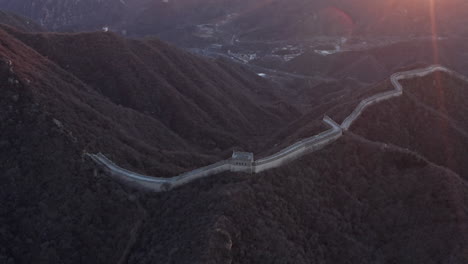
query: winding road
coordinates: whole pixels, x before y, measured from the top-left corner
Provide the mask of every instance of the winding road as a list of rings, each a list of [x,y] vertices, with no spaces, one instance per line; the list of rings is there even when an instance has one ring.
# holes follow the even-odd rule
[[[112,175],[142,187],[150,189],[157,192],[170,190],[170,189],[190,182],[200,178],[206,177],[228,171],[240,171],[244,172],[257,173],[283,165],[321,148],[335,141],[341,137],[344,131],[349,130],[352,125],[368,107],[379,102],[403,95],[403,89],[400,80],[426,76],[437,71],[445,72],[468,82],[468,78],[447,68],[440,65],[433,65],[428,67],[393,74],[390,79],[394,89],[390,91],[379,93],[362,100],[350,115],[339,125],[326,115],[323,120],[330,128],[330,129],[319,134],[302,140],[293,144],[286,148],[270,156],[254,161],[239,163],[237,160],[231,159],[224,160],[171,178],[162,178],[143,175],[122,168],[118,166],[102,154],[86,154],[93,160],[105,169]]]

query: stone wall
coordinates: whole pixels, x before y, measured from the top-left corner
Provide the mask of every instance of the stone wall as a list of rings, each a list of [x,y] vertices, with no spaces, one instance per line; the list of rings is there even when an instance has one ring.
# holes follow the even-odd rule
[[[95,154],[88,154],[94,161],[106,169],[111,175],[141,187],[147,188],[156,191],[165,191],[177,186],[185,184],[200,178],[206,177],[228,171],[236,172],[255,173],[274,168],[298,158],[306,154],[319,149],[339,138],[342,134],[341,127],[328,117],[324,117],[324,122],[329,125],[331,129],[312,137],[300,141],[268,157],[252,162],[248,162],[231,159],[224,160],[171,178],[162,178],[143,175],[121,168],[115,164],[101,153]]]
[[[405,79],[417,77],[422,77],[436,71],[443,71],[451,74],[468,82],[466,77],[439,65],[434,65],[426,68],[396,73],[391,76],[391,81],[394,87],[393,90],[376,94],[361,101],[352,113],[342,122],[341,126],[337,124],[330,118],[325,116],[323,121],[332,128],[319,134],[302,140],[270,156],[251,162],[245,162],[241,163],[237,160],[233,159],[228,159],[170,178],[161,178],[143,175],[121,168],[108,159],[102,154],[88,154],[94,161],[106,169],[110,174],[133,184],[156,191],[166,191],[174,187],[185,184],[197,179],[229,171],[238,172],[257,173],[280,166],[314,151],[318,150],[340,138],[343,132],[349,129],[353,123],[363,112],[369,106],[385,100],[403,95],[403,89],[399,81]]]
[[[433,65],[426,68],[413,70],[409,71],[396,73],[391,76],[391,82],[394,87],[394,89],[390,91],[379,93],[363,100],[360,103],[350,115],[342,122],[341,126],[344,131],[348,130],[356,119],[361,115],[366,108],[372,105],[382,101],[387,100],[391,98],[401,96],[403,93],[403,89],[399,81],[404,79],[408,79],[418,77],[422,77],[437,71],[442,71],[451,74],[464,80],[467,80],[467,78],[451,70],[440,65]]]
[[[342,133],[341,127],[328,117],[326,115],[324,118],[324,122],[330,126],[331,126],[331,129],[321,133],[317,135],[300,141],[268,157],[258,160],[254,162],[254,172],[258,173],[262,171],[278,167],[286,163],[301,157],[306,154],[317,150],[341,137]]]

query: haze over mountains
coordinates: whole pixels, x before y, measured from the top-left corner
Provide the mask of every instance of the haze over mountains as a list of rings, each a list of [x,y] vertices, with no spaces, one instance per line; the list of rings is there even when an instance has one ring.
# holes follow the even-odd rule
[[[243,39],[281,40],[302,39],[318,35],[374,35],[429,34],[431,30],[430,1],[424,0],[406,1],[402,0],[380,1],[357,0],[349,1],[338,0],[328,1],[293,0],[289,1],[279,0],[237,1],[187,0],[153,1],[145,0],[127,0],[123,1],[111,0],[99,1],[95,0],[77,1],[66,0],[62,1],[1,0],[0,7],[32,18],[50,30],[68,31],[83,30],[95,30],[107,26],[119,31],[123,30],[130,35],[160,34],[177,41],[177,38],[184,38],[184,34],[194,34],[198,25],[216,25],[214,29],[231,37],[233,33]],[[436,10],[443,11],[436,13],[436,19],[440,30],[447,33],[465,34],[463,25],[467,10],[467,3],[462,0],[446,0],[444,1],[434,1]]]
[[[457,0],[435,1],[439,11],[438,24],[444,38],[431,38],[427,13],[428,1],[241,1],[188,0],[152,1],[13,1],[1,0],[0,24],[0,263],[328,263],[468,264],[468,190],[466,169],[468,136],[468,82],[458,76],[439,72],[402,81],[403,95],[368,107],[339,140],[282,166],[256,174],[227,172],[200,179],[167,192],[158,193],[140,188],[118,179],[90,159],[87,154],[101,152],[121,167],[142,174],[167,178],[231,157],[232,151],[253,151],[256,160],[328,129],[320,122],[325,114],[340,125],[364,98],[395,88],[389,78],[393,73],[440,63],[466,75],[467,48],[463,23],[466,4]],[[187,51],[160,40],[158,36],[183,46],[198,47]],[[122,35],[143,36],[147,38],[128,38]],[[103,32],[104,25],[110,27],[110,32]],[[25,18],[10,11],[31,17]]]

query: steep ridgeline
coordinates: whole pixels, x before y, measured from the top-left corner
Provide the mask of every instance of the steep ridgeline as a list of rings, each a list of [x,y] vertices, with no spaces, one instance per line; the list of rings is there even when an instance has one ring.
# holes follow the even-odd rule
[[[294,109],[274,95],[275,85],[239,66],[223,61],[208,60],[189,54],[158,41],[147,41],[128,40],[111,33],[98,32],[77,34],[25,33],[3,25],[0,31],[4,48],[0,56],[12,61],[17,74],[39,103],[75,136],[80,135],[81,152],[103,152],[124,167],[144,169],[146,173],[168,176],[190,170],[224,158],[231,153],[233,145],[240,149],[255,149],[259,138],[267,137],[294,118],[297,114]]]
[[[394,145],[417,152],[435,164],[449,169],[466,179],[468,166],[467,162],[468,134],[468,117],[467,113],[468,83],[466,78],[452,71],[442,70],[429,75],[411,79],[404,79],[399,82],[404,87],[411,87],[411,89],[404,89],[402,96],[370,107],[359,116],[350,127],[351,131],[373,141]]]
[[[97,29],[112,23],[117,23],[121,21],[125,12],[126,5],[124,1],[106,0],[83,0],[79,1],[65,0],[0,0],[0,8],[6,10],[28,17],[50,30],[69,30],[73,31],[78,30],[93,29]]]
[[[203,0],[153,1],[149,0],[23,0],[0,0],[0,8],[29,17],[50,30],[75,32],[85,30],[95,30],[107,26],[116,31],[134,36],[157,35],[171,41],[192,45],[201,41],[229,42],[233,36],[241,40],[252,40],[259,41],[272,40],[293,41],[309,39],[313,36],[392,36],[431,35],[431,19],[429,11],[431,2],[435,5],[435,10],[445,10],[437,14],[436,19],[440,32],[444,34],[453,34],[460,35],[467,32],[463,26],[466,22],[467,13],[466,2],[462,0],[452,0],[438,1],[416,0],[408,1],[404,0],[384,1],[362,0],[349,1],[341,0],[320,0],[308,1],[302,0],[276,1],[254,0],[256,1],[238,0],[225,1]]]
[[[0,8],[14,12],[31,18],[50,30],[74,32],[84,30],[96,30],[107,26],[124,34],[139,35],[144,35],[164,33],[177,33],[193,30],[194,25],[210,23],[214,20],[223,20],[229,14],[242,11],[244,7],[253,5],[252,1],[242,0],[221,1],[213,0],[188,0],[166,1],[136,0],[83,0],[79,1],[71,0],[0,0]]]
[[[252,152],[247,154],[250,158],[237,158],[236,155],[245,153],[238,153],[234,152],[231,159],[225,160],[170,178],[164,178],[147,176],[126,170],[116,165],[102,154],[89,154],[90,157],[98,164],[104,167],[112,175],[125,180],[155,191],[166,191],[174,187],[177,187],[200,178],[206,177],[228,171],[236,172],[257,173],[270,169],[275,168],[298,158],[308,153],[315,151],[336,140],[342,135],[342,131],[339,125],[328,117],[324,117],[324,122],[331,127],[331,129],[309,138],[304,139],[270,156],[254,161]]]
[[[54,56],[44,56],[47,45],[43,44],[40,52],[12,34],[0,29],[0,263],[127,263],[131,264],[162,263],[192,264],[197,263],[339,263],[362,264],[389,263],[414,264],[467,263],[467,221],[468,187],[465,180],[452,171],[429,162],[419,155],[380,143],[356,140],[347,132],[335,143],[290,162],[284,159],[284,166],[264,171],[257,177],[248,174],[225,172],[222,178],[208,177],[165,193],[142,192],[118,183],[101,174],[95,173],[96,165],[84,154],[102,152],[120,166],[163,177],[178,174],[224,159],[228,155],[202,154],[211,152],[181,137],[155,116],[115,102],[117,95],[111,99],[113,85],[105,93],[74,69],[75,65],[59,64]],[[394,115],[401,109],[397,103],[391,112],[385,107],[406,95],[368,107],[351,126],[354,133],[359,128],[374,134],[372,128],[378,126],[382,135],[398,134],[409,122],[393,124],[405,119]],[[256,86],[252,82],[257,77],[227,63],[215,62],[224,67],[215,74],[227,90],[209,89],[220,97],[225,96],[235,110],[247,103],[227,92],[240,87],[258,87],[258,92],[267,94],[275,87],[260,78]],[[70,48],[60,52],[75,59],[80,47],[71,45],[87,36],[90,43],[98,43],[101,35],[116,41],[112,36],[97,34],[63,35]],[[129,67],[111,67],[101,72],[93,56],[82,56],[94,70],[93,79],[101,80],[129,72]],[[410,141],[421,145],[440,140],[439,133],[434,133],[433,123],[423,119],[423,126],[412,126],[426,133],[435,134],[427,140],[414,133]],[[463,113],[457,119],[466,120],[466,97],[454,95],[453,106],[447,105],[449,113]],[[180,54],[176,49],[168,49],[164,54],[178,54],[195,68],[213,63]],[[118,66],[119,58],[127,62],[128,52],[111,48],[105,58]],[[440,91],[434,88],[429,98],[422,98],[434,80],[428,75],[416,97],[429,100]],[[402,114],[416,124],[424,115],[411,105]],[[32,40],[54,43],[60,35],[39,34],[30,36]],[[161,63],[170,81],[173,70],[165,60],[154,59],[153,64]],[[279,117],[278,106],[265,100],[265,111]],[[235,152],[236,163],[245,163],[252,155]],[[424,80],[401,80],[406,92],[417,86],[410,82]],[[453,78],[458,91],[465,92],[466,82]],[[144,67],[136,67],[125,79],[142,72]],[[166,86],[151,81],[153,89],[165,90]],[[372,114],[384,118],[382,123],[373,122]],[[290,149],[301,154],[300,144],[295,144]],[[177,112],[182,105],[176,104],[172,110]],[[196,71],[201,76],[206,76],[206,71]],[[213,131],[204,136],[210,137],[218,132]],[[460,150],[466,155],[466,144]],[[179,86],[191,90],[194,86]],[[334,133],[342,133],[338,126]],[[384,111],[374,111],[382,106]]]
[[[0,9],[0,24],[5,24],[19,29],[23,31],[34,32],[39,32],[44,31],[44,29],[31,19],[23,17],[20,16],[9,12],[1,11]]]
[[[401,80],[425,76],[438,71],[445,72],[455,76],[467,82],[467,78],[451,70],[439,65],[433,65],[426,68],[395,73],[390,77],[394,90],[384,92],[376,94],[361,101],[352,113],[344,120],[340,126],[328,117],[324,117],[324,122],[329,125],[331,129],[320,134],[300,141],[270,156],[254,161],[252,153],[252,159],[240,161],[234,158],[235,152],[232,159],[226,160],[171,178],[166,178],[152,177],[139,174],[126,170],[118,166],[101,154],[88,154],[97,164],[102,166],[113,175],[147,188],[157,191],[166,191],[173,187],[179,186],[200,178],[209,176],[227,171],[238,171],[252,173],[257,173],[283,165],[316,150],[320,149],[341,137],[343,132],[349,130],[352,125],[367,108],[382,101],[403,95],[403,88],[400,82]]]
[[[456,76],[463,79],[463,80],[467,80],[467,78],[451,70],[439,65],[434,65],[423,69],[419,69],[403,72],[396,73],[391,76],[391,80],[394,90],[377,94],[368,98],[364,99],[356,108],[351,115],[348,116],[343,122],[341,126],[344,130],[348,130],[355,121],[362,113],[369,106],[379,102],[385,100],[395,97],[401,96],[403,93],[403,88],[399,82],[404,79],[414,78],[418,77],[422,77],[437,71],[442,71]]]
[[[430,14],[431,4],[437,10],[443,10],[443,12],[437,12],[436,20],[439,30],[445,34],[459,34],[467,31],[460,26],[465,22],[467,11],[466,2],[462,0],[431,1],[423,0],[400,0],[386,1],[356,0],[352,1],[342,0],[317,0],[313,1],[297,0],[289,1],[260,1],[257,7],[241,14],[229,25],[236,29],[239,40],[263,40],[308,39],[313,36],[321,35],[348,36],[362,35],[367,36],[387,36],[391,35],[408,36],[412,34],[417,35],[431,35],[431,18]]]
[[[123,121],[126,114],[138,119],[138,115],[112,106],[73,77],[4,32],[0,30],[0,184],[0,263],[79,263],[83,261],[87,263],[118,263],[120,255],[115,252],[123,252],[134,225],[144,215],[117,184],[100,182],[99,178],[93,177],[91,164],[83,159],[82,152],[86,145],[85,141],[97,133],[104,133],[108,136],[102,140],[104,144],[112,142],[124,152],[130,150],[121,143],[131,139],[130,134],[118,136],[119,132],[106,131],[106,127],[119,130],[123,126],[111,124],[111,118],[115,117],[114,121]],[[74,122],[81,123],[81,131],[76,130]],[[174,144],[181,144],[176,137],[172,137]],[[168,136],[163,132],[152,128],[153,132],[161,132],[161,136]]]
[[[160,121],[179,136],[204,150],[224,152],[233,146],[244,148],[254,148],[258,137],[273,132],[276,128],[289,122],[297,113],[293,108],[274,95],[277,86],[241,67],[222,60],[210,60],[192,55],[157,40],[145,41],[126,39],[112,33],[50,34],[29,34],[7,29],[13,35],[72,74],[104,96],[108,98],[115,104],[130,108]]]
[[[94,164],[84,155],[101,151],[123,166],[161,176],[188,171],[225,158],[233,145],[242,146],[247,139],[241,136],[268,126],[273,131],[295,116],[275,105],[279,99],[272,95],[273,84],[242,68],[222,61],[212,61],[187,54],[164,43],[126,40],[112,34],[96,33],[66,35],[41,33],[37,34],[22,33],[2,25],[0,32],[0,171],[0,263],[125,263],[143,221],[151,222],[138,200],[139,195],[127,190],[124,186],[93,173]],[[208,128],[202,132],[204,141],[196,143],[196,136],[186,137],[174,131],[185,129],[187,135],[199,133],[196,126]],[[212,139],[217,137],[220,141],[235,142],[225,150]],[[144,111],[152,106],[161,112]],[[158,119],[160,115],[169,119]]]

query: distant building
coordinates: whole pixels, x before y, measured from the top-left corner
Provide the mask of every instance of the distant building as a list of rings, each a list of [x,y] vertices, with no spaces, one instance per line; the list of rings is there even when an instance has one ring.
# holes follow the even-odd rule
[[[231,160],[231,171],[235,171],[252,172],[254,159],[254,154],[249,152],[233,152]]]
[[[253,162],[254,160],[254,154],[250,152],[233,152],[232,157],[233,161],[234,160],[249,162]]]

